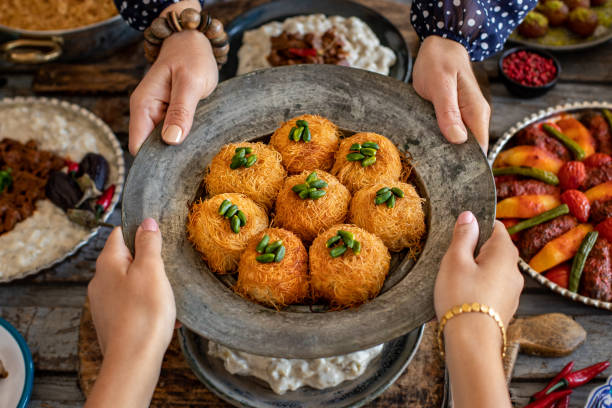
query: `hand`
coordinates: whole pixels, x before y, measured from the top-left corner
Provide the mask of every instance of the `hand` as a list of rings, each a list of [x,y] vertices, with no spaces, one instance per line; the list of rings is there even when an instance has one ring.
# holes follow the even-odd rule
[[[197,104],[199,100],[208,96],[216,87],[218,80],[218,70],[210,42],[202,33],[191,29],[173,34],[164,41],[157,59],[130,97],[129,150],[134,155],[138,152],[139,148],[155,127],[163,120],[162,137],[165,142],[172,145],[180,144],[189,133]],[[183,1],[169,7],[178,6]],[[191,4],[183,4],[184,8]]]
[[[176,313],[173,293],[165,272],[161,254],[162,239],[157,224],[153,219],[145,219],[136,232],[135,247],[135,258],[133,259],[123,240],[121,229],[116,227],[109,237],[104,248],[97,261],[95,275],[88,287],[88,293],[93,320],[102,352],[105,356],[113,353],[128,356],[144,352],[161,359],[171,340],[175,323]]]
[[[474,259],[474,251],[478,240],[479,228],[476,220],[471,212],[463,212],[457,219],[452,242],[442,261],[436,281],[434,293],[434,301],[436,313],[439,319],[451,308],[456,305],[478,302],[494,308],[500,315],[506,327],[513,316],[518,306],[519,298],[523,285],[523,278],[517,267],[518,253],[505,228],[500,222],[496,221],[493,233],[489,240],[483,245],[478,256]],[[462,320],[464,315],[450,319],[447,326],[456,321]],[[490,317],[482,315],[483,318],[493,321]]]
[[[440,129],[446,139],[452,143],[464,143],[467,139],[466,125],[472,132],[482,148],[486,153],[488,146],[489,132],[490,108],[480,89],[471,67],[469,56],[466,50],[460,43],[433,35],[426,38],[422,43],[416,59],[413,71],[413,85],[417,93],[425,99],[433,103]]]

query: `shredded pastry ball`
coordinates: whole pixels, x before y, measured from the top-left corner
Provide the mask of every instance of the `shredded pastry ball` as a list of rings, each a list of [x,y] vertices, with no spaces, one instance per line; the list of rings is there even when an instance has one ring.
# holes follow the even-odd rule
[[[29,30],[42,31],[68,29],[80,27],[106,20],[118,14],[113,0],[0,0],[0,24],[10,27]]]

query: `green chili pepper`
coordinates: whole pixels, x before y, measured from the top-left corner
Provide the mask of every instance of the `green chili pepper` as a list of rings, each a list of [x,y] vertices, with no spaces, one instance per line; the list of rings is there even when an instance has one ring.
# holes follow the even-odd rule
[[[554,127],[546,123],[541,126],[548,134],[554,137],[564,144],[573,154],[576,160],[583,160],[586,154],[580,145],[576,142],[564,134]]]
[[[221,204],[218,211],[220,215],[225,215],[225,214],[227,211],[232,205],[231,201],[225,199]]]
[[[497,168],[493,169],[493,176],[510,175],[519,175],[533,178],[544,182],[548,184],[554,185],[558,185],[559,181],[558,177],[554,173],[543,170],[537,168],[524,166],[513,166],[507,167]]]
[[[598,231],[591,231],[586,235],[581,244],[576,255],[574,257],[570,273],[569,285],[568,286],[569,291],[574,292],[578,291],[579,284],[586,260],[598,237]]]
[[[258,244],[256,248],[256,252],[261,253],[263,253],[269,242],[270,238],[266,233]]]
[[[558,217],[569,213],[569,208],[566,204],[562,204],[552,209],[542,213],[534,217],[522,221],[507,229],[507,232],[511,235],[521,231],[543,223],[551,220]]]
[[[612,129],[612,112],[609,112],[611,111],[607,109],[603,109],[603,114],[607,121],[610,128]]]

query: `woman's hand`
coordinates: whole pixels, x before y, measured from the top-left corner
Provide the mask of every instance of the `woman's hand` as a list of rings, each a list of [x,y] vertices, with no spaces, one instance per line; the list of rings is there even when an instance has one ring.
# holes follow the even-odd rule
[[[436,313],[439,319],[451,308],[457,305],[476,302],[490,306],[498,313],[507,327],[518,306],[519,297],[523,286],[523,278],[517,267],[518,254],[503,224],[496,221],[492,236],[482,247],[478,256],[474,259],[474,251],[477,243],[479,230],[477,222],[471,212],[463,212],[457,219],[452,242],[442,261],[436,281],[434,293],[434,301]],[[450,376],[454,407],[459,408],[512,408],[502,365],[501,352],[502,337],[497,323],[488,315],[474,312],[461,314],[448,320],[444,330],[446,361]]]
[[[413,84],[416,91],[420,96],[433,103],[441,133],[452,143],[464,143],[467,139],[466,125],[472,131],[485,153],[488,147],[489,132],[490,108],[480,89],[471,67],[470,59],[466,50],[459,42],[432,35],[426,38],[422,43],[415,62],[413,73]]]
[[[172,338],[175,323],[176,311],[173,293],[165,272],[161,254],[161,235],[156,222],[150,218],[144,220],[136,232],[135,245],[135,257],[133,258],[124,243],[121,228],[114,228],[96,264],[96,273],[88,288],[91,313],[104,359],[99,375],[86,404],[86,408],[115,406],[120,407],[147,407],[158,379],[163,356]]]
[[[218,70],[210,42],[201,32],[192,29],[173,34],[164,41],[158,58],[132,94],[130,100],[129,149],[134,156],[142,144],[155,127],[163,120],[162,137],[165,142],[173,145],[181,143],[189,133],[197,104],[199,100],[208,96],[216,87],[218,80]],[[199,9],[199,2],[183,1],[167,8],[180,12],[183,8],[190,7]]]

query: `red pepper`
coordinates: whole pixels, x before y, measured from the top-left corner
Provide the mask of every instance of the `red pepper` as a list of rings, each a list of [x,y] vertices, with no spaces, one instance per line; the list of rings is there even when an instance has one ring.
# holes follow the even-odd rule
[[[115,190],[115,185],[110,185],[103,193],[96,202],[95,210],[96,214],[96,219],[99,219],[103,213],[107,210],[111,203]]]
[[[574,365],[574,361],[570,361],[547,385],[546,387],[532,396],[532,400],[537,400],[545,396],[548,390],[556,384],[563,378],[570,373]]]
[[[65,162],[65,166],[67,166],[68,174],[74,176],[78,172],[79,168],[79,164],[68,159],[66,159]]]
[[[594,378],[600,373],[607,369],[611,364],[607,361],[603,361],[582,369],[569,374],[562,378],[559,382],[548,389],[547,393],[550,393],[555,390],[564,387],[571,389],[585,384],[589,382]]]
[[[569,408],[570,398],[571,398],[569,394],[562,399],[558,400],[555,405],[554,408]]]
[[[289,48],[288,51],[292,54],[302,57],[316,57],[317,55],[317,50],[314,48]]]
[[[572,393],[573,391],[568,389],[568,390],[557,391],[545,396],[544,397],[533,402],[523,408],[551,408],[554,404],[556,402],[564,398]]]

